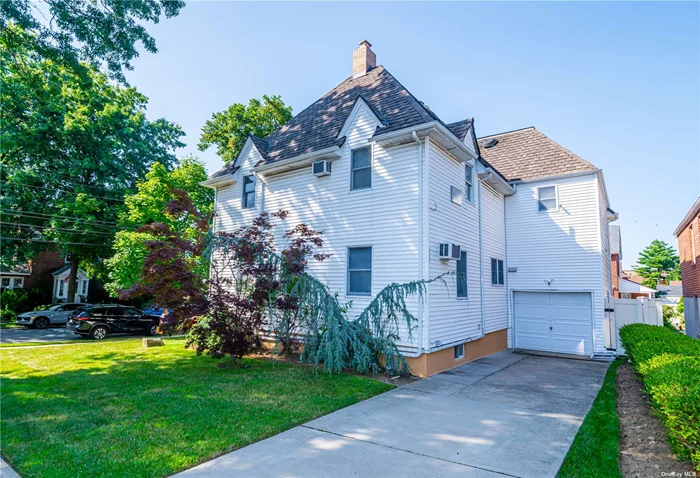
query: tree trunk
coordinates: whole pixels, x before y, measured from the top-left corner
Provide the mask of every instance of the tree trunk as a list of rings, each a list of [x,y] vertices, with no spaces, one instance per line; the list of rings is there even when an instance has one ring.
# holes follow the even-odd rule
[[[67,302],[71,303],[75,301],[75,297],[77,286],[77,278],[79,262],[78,258],[75,254],[71,254],[70,271],[68,287],[67,296]]]

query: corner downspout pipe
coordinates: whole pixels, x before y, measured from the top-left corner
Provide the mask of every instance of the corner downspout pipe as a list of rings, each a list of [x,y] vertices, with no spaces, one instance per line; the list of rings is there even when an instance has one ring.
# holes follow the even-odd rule
[[[485,337],[485,319],[484,286],[483,267],[484,269],[483,252],[483,246],[482,205],[482,192],[483,182],[491,178],[492,173],[488,172],[486,177],[479,180],[478,185],[479,186],[478,193],[478,216],[479,238],[480,281],[481,330],[481,337]]]
[[[415,130],[413,130],[412,136],[418,147],[418,152],[419,200],[418,198],[419,206],[418,222],[419,232],[419,281],[424,279],[423,271],[424,272],[423,262],[424,258],[424,241],[423,224],[424,220],[423,215],[423,199],[424,195],[423,174],[423,155],[422,144]],[[419,322],[418,327],[418,338],[417,357],[423,354],[423,330],[424,308],[424,297],[420,297],[418,315]]]

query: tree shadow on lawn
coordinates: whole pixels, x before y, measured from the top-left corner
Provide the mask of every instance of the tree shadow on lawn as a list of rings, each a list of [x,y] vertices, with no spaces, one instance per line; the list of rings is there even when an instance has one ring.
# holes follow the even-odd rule
[[[23,356],[6,354],[3,358],[2,383],[2,417],[3,455],[24,476],[165,476],[237,448],[273,435],[292,427],[392,388],[378,381],[345,375],[327,375],[309,368],[267,360],[245,359],[248,368],[219,368],[215,360],[171,345],[156,353],[153,349],[103,353],[84,351],[50,357],[29,353]],[[45,366],[46,361],[58,361],[57,367]]]

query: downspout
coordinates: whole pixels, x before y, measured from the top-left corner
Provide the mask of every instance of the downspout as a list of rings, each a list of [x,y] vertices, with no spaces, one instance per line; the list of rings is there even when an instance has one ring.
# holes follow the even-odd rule
[[[484,179],[480,179],[478,183],[478,202],[479,200],[478,209],[479,245],[480,271],[480,287],[481,331],[481,338],[485,336],[485,315],[484,292],[484,286],[483,271],[484,267],[483,254],[483,238],[482,215],[482,187],[483,182],[491,178],[492,174],[490,171]]]
[[[419,231],[419,281],[424,279],[423,271],[424,272],[423,262],[424,258],[424,250],[423,217],[424,213],[423,200],[424,195],[423,174],[423,151],[421,142],[414,129],[412,136],[418,147],[418,161],[419,205],[418,223]],[[422,355],[423,349],[423,330],[424,308],[425,297],[419,297],[419,303],[418,318],[419,322],[418,327],[418,339],[417,356]]]

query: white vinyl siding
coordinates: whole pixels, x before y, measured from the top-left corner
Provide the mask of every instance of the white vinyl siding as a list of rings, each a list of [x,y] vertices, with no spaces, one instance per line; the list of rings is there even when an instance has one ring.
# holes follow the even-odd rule
[[[578,291],[593,292],[594,330],[596,335],[593,346],[594,352],[603,352],[605,348],[603,329],[604,310],[603,269],[601,262],[601,242],[598,180],[595,174],[548,181],[519,184],[515,195],[506,198],[507,267],[517,267],[517,272],[507,274],[508,289],[512,291],[537,290]],[[557,189],[559,209],[543,214],[537,211],[537,188],[555,185]]]
[[[506,225],[504,196],[487,184],[481,184],[482,210],[483,271],[484,283],[484,298],[485,332],[489,333],[507,328],[508,324],[508,292],[506,287],[508,280],[506,254]],[[491,258],[504,259],[504,286],[491,286]]]
[[[434,142],[428,140],[427,155],[428,184],[427,188],[428,214],[428,238],[429,248],[427,277],[432,278],[445,273],[452,272],[452,276],[446,278],[447,285],[441,281],[434,282],[429,285],[428,312],[429,319],[424,327],[427,332],[427,346],[432,350],[449,345],[479,338],[482,334],[481,327],[478,208],[465,202],[460,206],[453,204],[445,190],[449,185],[462,184],[465,172],[465,165],[444,151]],[[439,261],[439,243],[451,243],[459,245],[462,251],[467,252],[467,289],[470,300],[455,300],[457,293],[455,270],[455,261]],[[478,204],[478,194],[474,194],[474,202]]]
[[[351,150],[367,146],[370,139],[379,123],[365,105],[361,105],[350,119],[346,132],[347,138],[341,149],[341,157],[333,161],[332,174],[322,178],[314,177],[309,167],[263,177],[257,182],[258,196],[258,210],[263,201],[259,192],[264,182],[264,210],[269,211],[286,210],[290,213],[286,221],[273,220],[276,225],[274,232],[277,246],[283,249],[290,239],[284,238],[284,231],[302,222],[323,233],[324,247],[318,251],[332,255],[321,262],[309,258],[308,271],[326,284],[342,304],[353,301],[347,316],[352,319],[357,316],[380,290],[388,284],[414,281],[419,278],[418,240],[418,147],[414,142],[386,149],[378,145],[373,146],[373,180],[371,189],[350,191]],[[346,294],[347,270],[347,247],[372,246],[372,285],[371,296],[359,297]],[[218,190],[217,213],[220,217],[217,231],[231,231],[251,221],[260,212],[240,209],[240,183]],[[405,353],[415,352],[416,333],[411,344],[406,329],[402,329],[400,344]],[[418,295],[407,298],[407,304],[414,316],[418,317]],[[251,161],[240,164],[244,170],[257,162],[255,153],[251,153]]]

